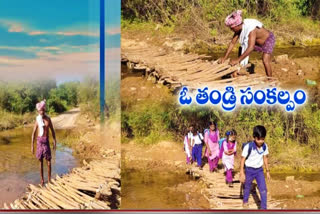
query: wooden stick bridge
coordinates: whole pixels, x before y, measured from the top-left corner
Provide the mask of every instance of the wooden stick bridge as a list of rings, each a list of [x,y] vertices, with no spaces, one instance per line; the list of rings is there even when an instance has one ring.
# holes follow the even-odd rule
[[[21,198],[16,200],[12,203],[3,205],[5,209],[117,209],[120,205],[120,191],[121,187],[120,178],[120,156],[115,154],[114,151],[108,156],[101,160],[94,160],[89,163],[84,162],[84,167],[75,168],[68,174],[61,177],[57,175],[56,178],[51,181],[51,183],[41,187],[30,184],[28,188],[28,192]]]
[[[198,167],[193,166],[189,168],[187,172],[193,177],[201,180],[205,185],[205,187],[202,191],[202,193],[209,203],[211,209],[243,209],[242,202],[241,185],[240,181],[235,179],[233,184],[233,188],[229,188],[225,181],[225,177],[223,172],[218,172],[210,173],[208,165],[206,164],[201,171]],[[260,201],[258,191],[254,183],[249,199],[249,209],[258,209],[260,205]],[[267,203],[268,209],[280,209],[279,207],[280,201],[276,200],[273,200],[268,191],[268,199]],[[235,178],[239,175],[237,173]]]
[[[129,40],[123,39],[121,47],[122,59],[122,63],[126,63],[128,67],[136,71],[144,72],[148,76],[152,76],[156,78],[158,82],[168,86],[174,89],[179,88],[183,86],[187,86],[191,89],[203,88],[203,86],[207,86],[212,89],[223,89],[227,86],[232,86],[236,88],[244,88],[250,86],[253,88],[257,87],[264,88],[277,85],[277,80],[273,78],[268,78],[264,75],[258,74],[250,74],[243,71],[245,69],[238,66],[231,66],[226,62],[222,64],[218,64],[217,61],[210,61],[210,56],[191,54],[185,54],[181,52],[169,52],[161,48],[153,47],[143,42],[137,42],[133,40]],[[234,78],[223,78],[230,74],[240,71],[246,75],[241,75]]]

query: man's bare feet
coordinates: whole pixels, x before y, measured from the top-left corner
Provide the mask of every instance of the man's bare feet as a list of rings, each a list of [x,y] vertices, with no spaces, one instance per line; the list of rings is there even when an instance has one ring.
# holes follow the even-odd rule
[[[44,185],[44,180],[41,180],[40,185],[42,188]]]

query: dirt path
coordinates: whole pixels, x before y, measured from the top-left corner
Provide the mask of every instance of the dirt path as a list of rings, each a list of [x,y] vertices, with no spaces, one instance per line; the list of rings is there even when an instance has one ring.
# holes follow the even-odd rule
[[[80,114],[80,108],[75,108],[63,113],[57,116],[52,118],[53,126],[54,124],[55,129],[67,129],[74,128],[77,118]]]

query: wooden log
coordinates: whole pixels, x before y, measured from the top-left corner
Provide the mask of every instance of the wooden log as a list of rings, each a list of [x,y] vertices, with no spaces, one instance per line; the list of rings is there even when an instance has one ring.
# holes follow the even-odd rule
[[[48,190],[47,192],[51,195],[58,200],[63,202],[63,204],[62,208],[67,209],[72,209],[78,206],[76,205],[78,204],[74,203],[71,199],[70,201],[71,198],[65,195],[61,195],[61,194],[55,191],[49,187],[48,186]]]
[[[49,209],[53,207],[48,203],[48,202],[44,200],[40,197],[35,194],[34,193],[32,197],[31,197],[29,202],[30,202],[29,206],[35,205],[34,206],[34,208],[37,209]]]
[[[44,201],[54,209],[61,209],[59,208],[65,206],[65,203],[62,201],[57,200],[56,198],[44,190],[42,189],[35,189],[33,185],[31,185],[31,188],[34,188],[34,190],[40,192],[41,196],[39,194],[39,198],[40,198]]]
[[[29,201],[25,202],[28,206],[30,209],[39,209],[39,207],[38,207],[35,205],[34,205],[32,201]],[[31,200],[32,200],[32,199],[31,198]]]

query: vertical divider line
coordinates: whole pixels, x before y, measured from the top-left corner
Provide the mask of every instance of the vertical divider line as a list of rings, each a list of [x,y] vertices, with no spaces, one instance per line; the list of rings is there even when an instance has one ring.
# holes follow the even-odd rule
[[[100,122],[103,126],[105,119],[105,115],[104,111],[105,107],[105,0],[100,0]]]

